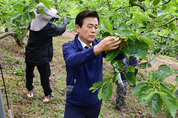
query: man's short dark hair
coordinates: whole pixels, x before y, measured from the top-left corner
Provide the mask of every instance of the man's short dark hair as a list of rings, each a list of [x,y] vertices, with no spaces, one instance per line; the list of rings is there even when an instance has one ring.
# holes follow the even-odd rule
[[[85,10],[81,12],[77,15],[75,22],[75,26],[77,24],[81,27],[82,27],[84,18],[90,17],[97,18],[98,19],[98,23],[99,23],[99,17],[97,12],[95,11]]]

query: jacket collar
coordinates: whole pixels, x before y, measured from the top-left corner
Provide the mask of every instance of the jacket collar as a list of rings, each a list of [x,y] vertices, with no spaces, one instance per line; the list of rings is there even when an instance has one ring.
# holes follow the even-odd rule
[[[77,34],[74,39],[74,42],[76,43],[74,43],[77,48],[76,51],[79,52],[77,51],[82,51],[83,50],[83,46],[82,45],[78,39],[78,34]],[[98,43],[96,39],[92,42],[92,46],[94,46]]]
[[[74,39],[74,43],[75,43],[77,50],[76,48],[77,53],[78,51],[82,51],[83,49],[83,48],[79,40],[78,39],[78,34],[77,34]]]

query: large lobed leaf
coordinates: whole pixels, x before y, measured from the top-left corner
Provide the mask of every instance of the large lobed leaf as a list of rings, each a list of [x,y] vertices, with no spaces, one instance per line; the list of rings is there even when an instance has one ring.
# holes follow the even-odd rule
[[[135,48],[139,56],[144,57],[148,54],[148,47],[149,49],[148,45],[144,42],[140,40],[136,40],[134,43]]]
[[[118,54],[119,54],[120,50],[118,47],[117,49],[109,51],[107,55],[106,56],[106,62],[113,60]]]
[[[140,39],[149,45],[154,46],[156,45],[147,37],[148,36],[142,35],[138,38]]]
[[[103,99],[105,103],[109,100],[113,92],[113,84],[111,82],[107,82],[107,83],[103,85],[102,89]]]
[[[168,95],[160,94],[159,94],[161,99],[164,103],[168,109],[170,113],[174,118],[177,113],[177,104],[175,98],[170,95],[172,94],[169,94],[169,93],[165,91],[165,93]]]
[[[152,98],[153,99],[149,101],[148,104],[150,109],[153,114],[154,115],[159,112],[159,111],[161,108],[163,103],[159,95],[160,94],[154,94]]]
[[[105,19],[103,19],[103,23],[101,25],[102,28],[109,33],[112,34],[111,30],[112,32],[112,30],[110,22]]]
[[[121,36],[127,36],[125,37],[132,36],[133,35],[132,31],[128,29],[121,29],[123,30],[120,29],[114,32],[116,34],[114,35]]]
[[[135,94],[139,93],[140,89],[143,87],[149,85],[145,82],[141,82],[137,84],[133,91],[132,95],[137,95]]]
[[[147,85],[148,86],[143,86],[140,90],[138,94],[138,99],[140,104],[149,102],[145,100],[145,96],[149,91],[153,89],[153,88]]]
[[[132,56],[134,56],[134,48],[132,44],[127,44],[124,46],[124,50],[126,54],[127,52],[127,55]]]
[[[111,64],[114,68],[119,68],[123,66],[123,61],[119,60],[113,60],[112,59]]]
[[[126,75],[126,79],[128,83],[128,84],[133,85],[137,84],[136,83],[136,78],[134,73],[132,72],[127,72]]]
[[[160,65],[157,71],[156,75],[157,79],[165,79],[165,78],[170,76],[170,75],[174,74],[174,72],[173,68],[167,65],[163,65],[165,64],[161,65]]]

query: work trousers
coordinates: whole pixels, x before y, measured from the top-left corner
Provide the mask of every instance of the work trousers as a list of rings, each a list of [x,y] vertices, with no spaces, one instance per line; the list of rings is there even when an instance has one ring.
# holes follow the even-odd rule
[[[102,100],[100,100],[100,101],[90,106],[79,106],[71,103],[67,101],[66,102],[65,109],[64,118],[98,118],[101,108]]]
[[[40,65],[37,66],[38,71],[40,74],[40,76],[41,84],[43,88],[45,96],[51,95],[52,89],[51,91],[49,79],[51,73],[50,68],[50,67],[49,63],[44,63],[46,64]],[[33,71],[34,71],[35,66],[27,64],[26,65],[26,87],[28,90],[29,91],[33,90],[34,86],[33,85],[33,80],[34,76],[35,76]]]
[[[117,80],[116,83],[117,87],[116,90],[115,105],[115,108],[120,108],[125,104],[125,100],[127,92],[127,87],[128,83],[126,79],[126,70],[125,70],[120,73],[121,77],[123,83],[121,84],[120,82],[119,84]],[[126,58],[122,59],[124,67],[127,68],[128,67],[128,63],[126,59],[124,59]]]

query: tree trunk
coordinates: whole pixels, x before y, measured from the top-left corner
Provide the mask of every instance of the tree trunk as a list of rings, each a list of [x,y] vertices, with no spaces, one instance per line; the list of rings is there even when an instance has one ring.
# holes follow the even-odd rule
[[[20,38],[17,33],[13,32],[7,32],[0,34],[0,39],[2,39],[6,37],[11,35],[11,37],[12,35],[15,40],[18,46],[19,45],[21,47],[23,47],[23,43],[21,39]]]

